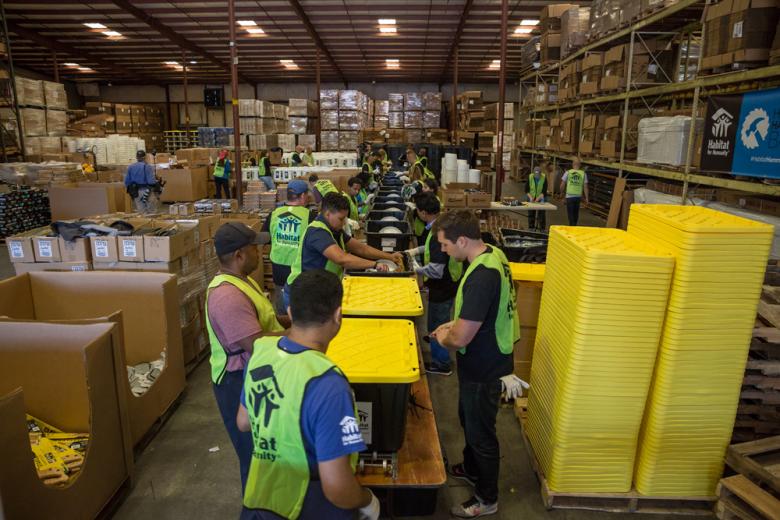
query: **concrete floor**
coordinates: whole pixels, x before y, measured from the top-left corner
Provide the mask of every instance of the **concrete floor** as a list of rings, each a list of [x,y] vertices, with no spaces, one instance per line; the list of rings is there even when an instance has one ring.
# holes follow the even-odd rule
[[[240,487],[237,460],[218,413],[209,379],[209,365],[205,361],[191,374],[180,406],[136,461],[136,485],[114,516],[118,520],[151,519],[155,520],[237,518],[241,507]],[[499,413],[497,426],[502,452],[499,513],[491,518],[507,519],[596,520],[601,519],[618,520],[665,519],[660,515],[622,515],[584,511],[546,511],[541,502],[539,487],[520,436],[520,428],[511,408],[502,408]],[[457,377],[430,376],[429,381],[442,447],[451,462],[459,462],[463,439],[457,416]],[[471,489],[461,482],[451,479],[439,493],[436,513],[432,518],[441,519],[450,518],[449,506],[463,501],[471,495]],[[603,226],[604,220],[583,209],[580,225]],[[6,252],[0,255],[0,278],[14,275]],[[548,216],[548,224],[564,224],[566,211],[557,211]],[[517,189],[508,184],[504,192],[510,194]]]

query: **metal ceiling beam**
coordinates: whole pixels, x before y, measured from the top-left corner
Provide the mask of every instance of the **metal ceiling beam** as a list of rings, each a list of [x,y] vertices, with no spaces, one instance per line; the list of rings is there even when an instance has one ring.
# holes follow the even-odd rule
[[[448,65],[453,58],[455,50],[459,45],[462,34],[465,27],[466,21],[473,4],[473,0],[467,0],[462,11],[458,25],[447,58],[444,62],[439,81],[440,84],[444,83],[446,70]]]
[[[114,4],[141,21],[145,23],[167,38],[181,47],[218,65],[229,73],[231,68],[229,63],[224,62],[205,49],[182,36],[166,25],[143,10],[135,6],[128,0],[111,0]],[[238,76],[239,80],[253,85],[256,81],[240,74]]]
[[[291,6],[301,20],[310,36],[314,40],[316,45],[328,60],[342,81],[342,82],[346,84],[347,80],[333,57],[327,48],[298,0],[288,0]]]
[[[52,40],[39,34],[35,31],[21,26],[11,21],[7,21],[8,30],[12,33],[20,37],[31,41],[38,45],[55,52],[67,54],[75,58],[85,58],[92,62],[96,63],[100,66],[123,76],[131,75],[131,71],[113,62],[105,60],[87,51],[76,48],[64,43]]]

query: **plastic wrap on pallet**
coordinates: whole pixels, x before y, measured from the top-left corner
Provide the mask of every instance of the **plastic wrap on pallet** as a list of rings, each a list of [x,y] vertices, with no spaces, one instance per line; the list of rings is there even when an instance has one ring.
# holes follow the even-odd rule
[[[339,127],[339,112],[336,110],[321,110],[321,130],[337,130]]]
[[[338,148],[343,151],[354,150],[358,147],[358,132],[354,131],[338,131]]]
[[[428,111],[440,111],[442,103],[442,94],[439,92],[422,92],[422,102],[423,110]]]
[[[339,106],[339,91],[332,89],[320,90],[320,110],[337,110]]]
[[[587,40],[590,22],[590,7],[573,7],[564,12],[561,18],[562,27],[561,36],[561,56],[565,57],[575,50],[585,45]]]
[[[64,136],[67,132],[68,117],[67,112],[60,110],[54,110],[46,109],[46,132],[48,136]]]
[[[400,93],[390,93],[388,96],[388,107],[389,112],[404,112],[404,94]]]
[[[25,136],[47,136],[46,123],[46,111],[42,109],[32,108],[22,108],[19,110],[22,123],[22,128]]]
[[[25,105],[44,106],[45,104],[43,85],[42,81],[38,80],[34,80],[18,76],[16,76],[16,85],[17,101],[19,105]]]
[[[439,128],[441,124],[440,122],[441,116],[441,111],[426,111],[422,113],[423,115],[422,120],[423,124],[423,128]]]
[[[321,149],[324,151],[337,151],[339,148],[339,131],[321,131]]]
[[[290,133],[299,135],[312,133],[314,130],[314,119],[306,117],[290,116],[288,128]]]
[[[268,150],[272,148],[279,147],[279,134],[262,134],[258,136],[258,137],[259,150],[260,149]]]
[[[293,134],[278,134],[278,146],[285,150],[294,150],[296,143],[296,136]]]
[[[420,93],[414,92],[404,93],[404,111],[419,111],[423,110],[423,106],[422,97]]]
[[[374,100],[374,117],[381,116],[387,117],[389,112],[389,100]]]
[[[409,143],[417,144],[415,143],[421,143],[425,141],[425,132],[420,129],[410,129],[406,131],[406,138]]]
[[[484,105],[484,118],[487,120],[498,119],[499,103],[492,103]],[[514,119],[514,103],[508,102],[504,104],[504,119]]]
[[[273,103],[267,101],[261,100],[256,100],[256,106],[255,108],[257,117],[270,118],[275,118],[274,107]]]
[[[636,19],[640,18],[641,8],[641,2],[633,1],[622,1],[620,7],[619,22],[621,25],[625,25],[629,24]]]
[[[44,93],[44,99],[45,103],[48,108],[63,109],[67,109],[68,105],[66,92],[63,84],[54,82],[44,81],[42,82]]]
[[[318,109],[316,101],[305,99],[289,99],[288,116],[307,117],[314,118],[318,117]]]
[[[389,127],[389,123],[388,116],[375,116],[373,121],[373,125],[371,125],[375,128],[378,128],[385,129]]]
[[[257,114],[256,108],[257,104],[255,99],[239,99],[238,104],[239,116],[248,117],[255,117]]]
[[[540,44],[540,36],[534,36],[522,46],[521,53],[521,67],[524,68],[530,67],[539,62]]]
[[[423,112],[416,112],[408,111],[404,113],[404,128],[409,129],[414,129],[423,128]]]
[[[314,149],[316,145],[316,136],[312,134],[307,135],[297,135],[297,144],[306,147],[311,147]]]
[[[25,139],[25,150],[26,154],[31,155],[49,154],[62,153],[61,137],[29,137]]]
[[[242,134],[254,134],[258,133],[256,123],[257,119],[253,117],[242,117],[238,120],[240,121],[239,127]]]
[[[675,116],[671,117],[661,117],[645,118],[639,121],[638,155],[637,162],[648,164],[666,164],[676,166],[683,166],[686,160],[689,132],[691,121],[690,116]],[[698,124],[704,124],[700,118]]]
[[[404,128],[404,112],[389,112],[388,120],[388,124],[389,128]]]
[[[338,93],[338,106],[339,110],[359,110],[361,102],[361,93],[356,90],[340,90]]]
[[[274,112],[274,117],[279,120],[287,120],[288,116],[288,108],[286,105],[278,104],[273,104]]]
[[[338,115],[338,126],[339,130],[347,130],[356,131],[361,128],[361,123],[358,111],[350,110],[339,110]]]
[[[271,134],[276,133],[276,120],[272,118],[256,118],[256,133],[261,134]]]

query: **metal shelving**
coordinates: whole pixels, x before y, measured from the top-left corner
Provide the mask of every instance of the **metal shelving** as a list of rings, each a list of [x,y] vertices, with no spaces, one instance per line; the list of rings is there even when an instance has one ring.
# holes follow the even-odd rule
[[[627,79],[624,91],[547,105],[521,107],[531,122],[534,142],[536,138],[536,125],[539,118],[554,112],[556,117],[564,110],[580,110],[580,122],[587,106],[600,110],[610,104],[621,103],[619,113],[622,117],[622,137],[626,135],[628,118],[624,117],[633,107],[646,109],[649,115],[653,115],[654,107],[659,100],[691,103],[685,108],[695,122],[701,106],[700,101],[711,93],[742,92],[758,88],[755,82],[776,79],[780,84],[780,64],[753,69],[699,77],[656,85],[639,85],[631,75]],[[696,71],[700,71],[704,45],[703,22],[691,24],[688,20],[680,20],[675,31],[645,32],[641,29],[657,27],[670,17],[686,9],[699,9],[701,15],[704,3],[699,0],[682,0],[633,24],[583,47],[556,63],[524,75],[521,79],[521,97],[530,79],[536,87],[567,64],[591,51],[602,48],[627,37],[629,46],[627,71],[632,72],[635,46],[644,44],[643,35],[673,35],[672,40],[687,41],[687,49],[698,43],[699,49]],[[625,161],[626,139],[621,137],[620,158],[612,162],[592,157],[581,157],[583,163],[617,171],[620,178],[625,172],[679,181],[683,182],[683,202],[687,197],[688,185],[692,183],[765,195],[780,196],[780,185],[707,175],[701,172],[692,173],[692,163],[695,144],[695,125],[691,124],[685,164],[681,171],[652,165],[641,165]],[[558,159],[571,160],[573,155],[554,151],[520,148],[518,152],[532,155],[532,164],[538,154]],[[678,59],[673,79],[677,79],[682,64]],[[686,72],[690,61],[686,61]]]

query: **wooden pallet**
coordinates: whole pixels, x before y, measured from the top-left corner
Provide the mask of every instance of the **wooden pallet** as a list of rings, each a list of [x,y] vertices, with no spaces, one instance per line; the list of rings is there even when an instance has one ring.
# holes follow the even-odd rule
[[[775,520],[780,519],[780,500],[775,496],[754,483],[743,475],[739,474],[721,480],[717,488],[718,501],[715,508],[716,516],[721,520]]]
[[[527,397],[523,397],[515,399],[514,406],[514,413],[523,428],[524,427],[527,419],[528,399]]]
[[[711,515],[716,497],[651,497],[642,495],[633,490],[626,493],[569,493],[554,491],[549,488],[544,474],[536,457],[530,442],[523,429],[522,437],[533,468],[541,485],[541,494],[543,503],[546,509],[571,509],[601,511],[619,513],[671,514],[678,515]]]
[[[758,483],[766,485],[776,492],[780,494],[780,435],[759,440],[732,445],[727,448],[726,462],[732,469]]]

